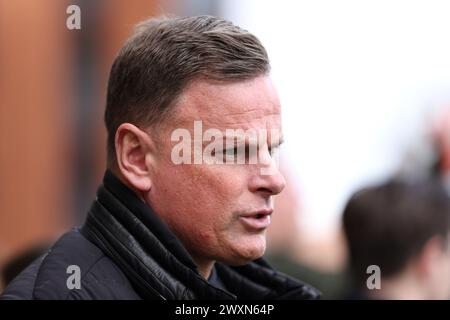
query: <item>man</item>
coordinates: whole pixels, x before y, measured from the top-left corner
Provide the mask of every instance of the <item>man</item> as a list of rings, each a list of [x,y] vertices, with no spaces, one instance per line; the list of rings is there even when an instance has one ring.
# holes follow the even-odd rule
[[[394,180],[386,183],[359,191],[349,201],[344,211],[343,222],[349,248],[351,273],[355,282],[356,291],[351,298],[390,299],[450,299],[450,245],[449,241],[450,219],[450,200],[441,184],[435,180],[425,181],[405,182]]]
[[[262,258],[266,245],[265,235],[273,211],[273,196],[281,192],[286,182],[275,165],[274,152],[282,140],[279,100],[269,76],[269,64],[266,50],[253,35],[226,21],[213,17],[202,16],[178,19],[151,19],[140,24],[116,57],[109,78],[105,119],[108,135],[108,169],[83,227],[72,231],[63,236],[46,255],[34,263],[9,285],[2,297],[8,299],[312,299],[320,297],[318,291],[306,284],[272,269]],[[242,154],[241,161],[221,162]],[[74,277],[79,270],[80,284]]]

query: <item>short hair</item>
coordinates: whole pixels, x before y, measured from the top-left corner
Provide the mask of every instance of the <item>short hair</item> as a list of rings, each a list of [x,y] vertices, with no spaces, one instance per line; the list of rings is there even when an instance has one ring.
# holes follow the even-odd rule
[[[343,225],[349,248],[350,270],[352,277],[359,285],[363,285],[368,276],[366,272],[368,266],[373,265],[379,266],[383,277],[394,276],[404,268],[411,258],[419,254],[428,240],[435,236],[441,236],[446,240],[450,229],[450,199],[444,188],[438,180],[431,179],[419,181],[408,181],[392,180],[382,184],[364,189],[354,194],[348,202],[343,215]]]
[[[161,123],[170,115],[175,100],[192,80],[201,79],[225,82],[245,80],[266,74],[271,70],[266,50],[255,36],[228,21],[212,16],[196,16],[184,18],[153,18],[142,22],[137,25],[134,33],[126,42],[117,55],[111,69],[108,83],[106,107],[104,118],[108,136],[107,141],[108,165],[115,161],[115,133],[120,124],[127,122],[147,127]]]

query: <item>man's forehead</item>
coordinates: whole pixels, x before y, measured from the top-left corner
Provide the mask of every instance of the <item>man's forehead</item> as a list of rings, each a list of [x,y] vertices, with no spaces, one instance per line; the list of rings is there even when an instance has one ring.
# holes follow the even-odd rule
[[[280,115],[281,109],[277,93],[268,76],[261,76],[254,79],[230,83],[223,83],[204,81],[195,81],[185,90],[178,100],[176,107],[179,121],[191,123],[192,121],[201,120],[205,125],[219,128],[239,128],[246,129],[254,127],[280,127]]]

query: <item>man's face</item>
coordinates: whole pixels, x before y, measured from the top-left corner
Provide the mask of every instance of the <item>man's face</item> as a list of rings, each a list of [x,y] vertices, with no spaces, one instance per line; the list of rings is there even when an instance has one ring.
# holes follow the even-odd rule
[[[273,195],[280,193],[285,185],[285,180],[276,167],[271,154],[281,138],[281,128],[280,105],[277,94],[269,77],[263,76],[249,80],[231,83],[213,83],[200,80],[192,83],[179,98],[174,109],[175,118],[160,132],[158,140],[159,146],[154,161],[155,170],[151,173],[152,187],[147,197],[148,203],[170,227],[183,243],[195,260],[216,260],[235,265],[244,264],[262,256],[266,247],[266,230],[270,222],[273,205]],[[172,155],[173,148],[179,141],[171,141],[171,134],[178,129],[187,129],[194,141],[194,121],[202,121],[202,133],[211,128],[218,129],[226,138],[226,129],[234,129],[251,130],[268,133],[260,143],[260,156],[270,162],[260,163],[231,164],[227,163],[221,164],[192,163],[175,164]],[[270,174],[263,174],[261,170],[264,166],[271,169]],[[194,157],[194,149],[192,149],[192,160]]]

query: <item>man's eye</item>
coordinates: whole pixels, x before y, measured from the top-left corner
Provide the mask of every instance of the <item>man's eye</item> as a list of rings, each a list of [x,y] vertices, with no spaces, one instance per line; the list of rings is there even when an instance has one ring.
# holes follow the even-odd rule
[[[279,151],[280,146],[276,146],[274,147],[270,147],[269,150],[270,155],[272,156],[277,152]]]
[[[247,162],[249,157],[249,151],[247,146],[235,146],[237,147],[226,149],[224,149],[223,154],[224,158],[225,156],[225,161],[231,161],[234,163],[242,164]]]
[[[228,149],[225,149],[224,151],[224,155],[230,155],[228,156],[235,155],[237,154],[237,148],[232,148]]]

